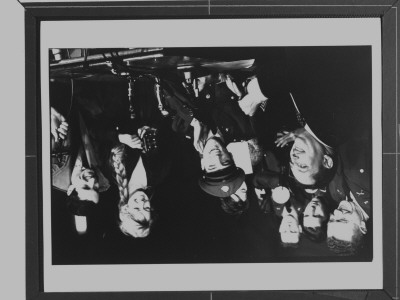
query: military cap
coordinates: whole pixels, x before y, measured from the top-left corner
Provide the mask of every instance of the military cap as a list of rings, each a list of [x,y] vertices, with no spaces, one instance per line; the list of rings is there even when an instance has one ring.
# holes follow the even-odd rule
[[[207,193],[214,196],[219,197],[228,197],[236,192],[243,183],[245,179],[245,174],[242,169],[232,165],[227,168],[215,172],[205,173],[203,175],[199,180],[199,187]]]

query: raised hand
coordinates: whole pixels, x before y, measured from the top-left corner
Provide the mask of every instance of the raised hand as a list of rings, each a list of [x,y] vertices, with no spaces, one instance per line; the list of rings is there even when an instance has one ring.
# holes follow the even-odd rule
[[[201,154],[203,153],[204,147],[204,134],[206,130],[206,127],[196,119],[193,119],[191,123],[191,125],[193,128],[193,144],[196,150]]]
[[[283,131],[277,133],[277,138],[275,141],[276,147],[282,147],[286,146],[290,143],[294,141],[296,137],[294,133],[295,132]]]
[[[59,142],[59,139],[64,140],[66,139],[68,133],[68,129],[69,125],[66,121],[65,117],[58,112],[52,107],[51,108],[51,116],[50,114],[51,120],[51,134],[56,142]]]
[[[245,96],[238,102],[241,109],[245,114],[249,116],[253,116],[262,102],[266,101],[268,99],[262,93],[259,86],[257,78],[254,78],[248,83],[247,88],[247,95]]]
[[[240,98],[244,97],[242,92],[235,82],[232,79],[228,74],[226,77],[226,81],[225,81],[228,88],[235,94]]]
[[[134,149],[142,149],[142,142],[137,135],[125,134],[119,134],[118,137],[119,141],[124,144],[125,144],[131,148]]]

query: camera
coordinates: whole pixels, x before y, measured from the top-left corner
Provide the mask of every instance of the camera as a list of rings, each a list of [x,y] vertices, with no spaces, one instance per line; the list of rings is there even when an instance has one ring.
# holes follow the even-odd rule
[[[147,128],[141,138],[143,151],[145,153],[156,152],[158,149],[158,130],[153,128]]]

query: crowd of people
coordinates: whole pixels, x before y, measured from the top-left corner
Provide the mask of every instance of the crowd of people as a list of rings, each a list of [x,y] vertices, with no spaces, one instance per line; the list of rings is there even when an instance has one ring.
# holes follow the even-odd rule
[[[52,154],[53,224],[57,222],[55,209],[60,206],[61,214],[72,216],[74,227],[69,234],[81,237],[91,236],[89,241],[117,256],[125,256],[124,262],[129,261],[129,255],[138,256],[138,262],[157,262],[160,256],[154,245],[169,246],[158,250],[175,261],[235,261],[235,257],[256,256],[255,260],[276,259],[288,249],[295,254],[303,240],[327,247],[332,255],[356,257],[366,249],[370,252],[372,218],[371,173],[371,96],[369,48],[352,50],[341,47],[298,49],[272,47],[256,53],[253,69],[209,73],[204,76],[182,79],[173,74],[145,74],[137,77],[130,87],[131,96],[128,101],[126,81],[100,82],[73,79],[62,82],[51,82],[50,102]],[[121,239],[133,245],[132,250],[123,252],[116,241]],[[53,242],[64,245],[59,233],[57,225],[53,225]],[[254,253],[246,253],[246,244],[252,238]],[[179,255],[169,255],[178,249]]]

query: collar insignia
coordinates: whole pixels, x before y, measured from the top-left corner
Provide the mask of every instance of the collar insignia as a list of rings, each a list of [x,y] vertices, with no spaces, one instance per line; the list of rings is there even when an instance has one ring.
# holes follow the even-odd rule
[[[229,187],[227,186],[223,186],[222,185],[221,190],[226,193],[227,192],[229,191]]]

